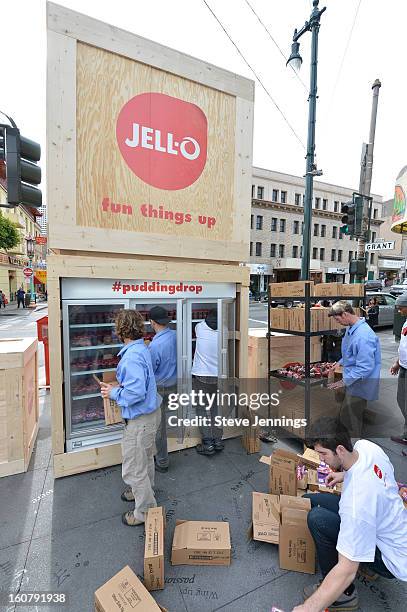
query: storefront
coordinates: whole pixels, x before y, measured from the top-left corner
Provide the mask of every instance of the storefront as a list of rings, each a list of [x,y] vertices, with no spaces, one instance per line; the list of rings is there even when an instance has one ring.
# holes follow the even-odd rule
[[[405,265],[406,263],[404,258],[397,259],[393,258],[392,259],[383,257],[379,255],[378,262],[379,274],[379,278],[384,280],[386,284],[392,284],[397,281],[398,282],[405,278]]]
[[[2,253],[0,253],[0,288],[4,293],[8,302],[9,303],[13,303],[16,299],[15,295],[19,287],[24,286],[25,280],[23,273],[23,269],[28,265],[28,260],[21,257],[16,257]]]
[[[269,264],[250,264],[250,289],[253,295],[264,294],[267,290],[268,285],[273,279],[273,267]]]
[[[344,283],[345,281],[345,276],[349,271],[345,268],[330,267],[329,269],[328,267],[325,277],[325,282],[333,282]]]

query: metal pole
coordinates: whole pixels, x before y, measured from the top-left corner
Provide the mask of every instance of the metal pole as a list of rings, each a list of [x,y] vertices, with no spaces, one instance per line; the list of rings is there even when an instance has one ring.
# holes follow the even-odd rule
[[[317,87],[318,36],[320,24],[320,18],[321,12],[317,10],[319,0],[314,0],[313,4],[314,8],[310,20],[310,28],[312,33],[311,54],[310,84],[309,103],[308,129],[306,163],[306,180],[304,210],[304,225],[303,252],[301,270],[301,280],[309,280],[310,272],[312,208],[313,194],[313,181],[315,169],[314,161],[315,151],[315,135],[316,113]]]
[[[376,79],[372,86],[373,94],[371,116],[369,137],[369,141],[362,159],[361,168],[359,188],[359,193],[365,196],[370,196],[373,162],[373,155],[375,135],[378,101],[379,91],[381,84],[380,80]],[[365,246],[366,240],[364,236],[358,238],[357,259],[366,259]],[[363,277],[359,277],[359,281],[363,281]]]

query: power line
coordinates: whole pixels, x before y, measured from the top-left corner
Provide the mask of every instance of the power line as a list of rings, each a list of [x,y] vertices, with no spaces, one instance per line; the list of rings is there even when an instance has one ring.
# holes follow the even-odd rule
[[[329,104],[329,109],[331,108],[332,104],[334,98],[341,74],[345,59],[350,43],[358,14],[361,4],[362,0],[359,0],[355,13],[353,21],[347,41],[340,65],[337,75],[332,93]]]
[[[286,63],[288,59],[272,35],[268,27],[264,23],[254,9],[248,0],[245,0],[246,3],[255,16],[266,32],[274,44],[277,48],[284,59]],[[290,63],[289,66],[293,72],[296,77],[303,86],[308,93],[308,88],[297,72]]]
[[[203,0],[203,2],[208,9],[216,20],[245,63],[251,71],[260,85],[275,107],[281,115],[291,131],[303,148],[305,150],[306,147],[300,137],[290,123],[270,93],[253,67],[252,67],[239,48],[227,31],[225,27],[217,16],[208,4],[206,0]]]

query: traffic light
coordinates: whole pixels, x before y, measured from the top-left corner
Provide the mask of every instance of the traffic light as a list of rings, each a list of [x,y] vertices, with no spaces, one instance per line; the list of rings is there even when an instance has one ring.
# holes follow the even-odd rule
[[[31,140],[20,135],[18,128],[3,124],[0,127],[0,174],[7,182],[7,200],[10,207],[22,204],[36,208],[42,207],[42,191],[37,187],[41,182],[41,168],[36,163],[40,161],[41,153],[41,149],[39,144]]]
[[[354,235],[355,231],[355,205],[353,201],[351,202],[343,203],[341,205],[341,212],[342,214],[341,221],[343,225],[340,228],[340,233],[347,235]]]

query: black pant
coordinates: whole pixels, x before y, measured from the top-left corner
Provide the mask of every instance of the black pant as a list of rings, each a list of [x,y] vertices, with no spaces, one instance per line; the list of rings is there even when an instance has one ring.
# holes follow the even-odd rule
[[[315,494],[307,494],[302,497],[311,499],[311,510],[308,514],[307,520],[309,529],[315,542],[319,564],[324,578],[333,568],[338,562],[338,553],[336,548],[340,527],[339,504],[340,497],[331,493],[317,493]],[[372,571],[386,578],[393,579],[394,577],[387,568],[383,562],[380,550],[376,546],[375,558],[373,562],[365,563]]]
[[[20,307],[20,303],[25,309],[24,298],[17,298],[17,305],[19,309]]]

